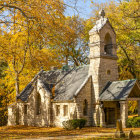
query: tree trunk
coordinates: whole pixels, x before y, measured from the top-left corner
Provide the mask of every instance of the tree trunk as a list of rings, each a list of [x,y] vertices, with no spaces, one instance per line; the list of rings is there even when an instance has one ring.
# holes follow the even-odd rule
[[[66,62],[65,62],[67,66],[68,64],[68,55],[66,55]]]
[[[124,53],[129,63],[129,71],[132,75],[134,79],[135,78],[137,77],[135,71],[134,65],[134,61],[132,61],[124,47],[120,45],[120,46]]]
[[[16,91],[16,96],[19,95],[19,76],[17,72],[16,75],[15,83]]]

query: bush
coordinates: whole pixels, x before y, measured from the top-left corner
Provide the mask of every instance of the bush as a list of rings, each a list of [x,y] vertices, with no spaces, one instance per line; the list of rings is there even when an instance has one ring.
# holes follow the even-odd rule
[[[63,121],[62,123],[63,127],[67,130],[69,130],[73,129],[72,122],[71,120],[66,120],[68,121]]]
[[[132,127],[136,127],[134,128],[140,127],[140,117],[134,117],[133,120]]]
[[[133,118],[128,118],[126,124],[128,128],[131,128],[132,126]]]
[[[70,120],[64,121],[62,123],[64,128],[68,130],[70,130],[75,129],[79,127],[79,129],[83,128],[85,126],[86,122],[86,120],[84,119],[72,119],[74,120]]]
[[[79,122],[78,126],[80,130],[82,128],[85,126],[86,122],[86,120],[84,119],[79,119],[79,120],[78,124]]]
[[[73,119],[75,120],[71,120],[73,129],[76,129],[79,125],[78,119]]]
[[[127,124],[126,122],[127,126],[128,127],[130,127],[128,128],[133,127],[135,128],[140,127],[140,117],[134,117],[132,118],[128,118],[127,120]]]

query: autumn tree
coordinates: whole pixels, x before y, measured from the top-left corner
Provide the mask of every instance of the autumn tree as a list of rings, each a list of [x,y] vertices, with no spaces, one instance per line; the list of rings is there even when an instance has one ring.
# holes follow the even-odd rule
[[[64,12],[66,6],[70,6],[59,0],[52,0],[54,1],[46,0],[42,1],[34,0],[18,1],[20,0],[1,0],[0,3],[0,50],[0,61],[6,64],[7,66],[3,72],[4,76],[0,78],[1,82],[0,89],[1,87],[0,94],[3,97],[1,101],[2,105],[1,108],[3,111],[3,108],[15,101],[15,96],[19,94],[20,92],[40,69],[43,65],[43,70],[49,70],[53,66],[62,67],[63,61],[67,56],[72,59],[76,65],[87,63],[83,56],[86,57],[81,51],[82,47],[78,47],[78,43],[82,36],[84,27],[82,19],[75,17],[71,18],[69,17],[65,17]],[[66,42],[71,42],[67,46]],[[70,50],[70,54],[67,53],[69,49]],[[65,39],[65,34],[67,36]],[[72,6],[69,7],[73,8]]]
[[[7,121],[7,108],[6,107],[8,103],[8,99],[7,94],[5,96],[3,88],[4,89],[5,89],[4,85],[5,86],[1,81],[0,84],[0,115],[1,117],[0,122],[0,126],[5,125],[6,125]],[[0,62],[0,79],[3,79],[5,77],[4,72],[7,67],[7,64],[5,62],[1,61]]]
[[[30,55],[30,58],[33,63],[33,58],[32,51],[36,49],[40,49],[40,50],[51,44],[55,37],[56,32],[58,29],[56,30],[56,27],[61,29],[61,25],[60,22],[62,18],[63,20],[63,12],[64,10],[63,3],[58,0],[52,1],[47,1],[49,0],[43,1],[34,0],[32,1],[7,1],[3,0],[0,2],[0,6],[1,12],[8,12],[8,17],[9,15],[8,21],[3,21],[1,18],[1,23],[10,25],[10,32],[3,31],[7,34],[5,34],[7,41],[9,40],[8,44],[6,45],[8,50],[3,49],[4,44],[2,44],[1,48],[4,55],[2,56],[7,57],[5,52],[7,51],[10,56],[8,64],[8,66],[13,68],[15,78],[16,88],[16,93],[19,94],[19,76],[22,72],[25,66],[27,58],[27,53],[31,54]]]
[[[15,96],[19,94],[20,92],[25,86],[41,68],[44,65],[44,70],[48,70],[53,65],[60,67],[61,65],[61,61],[58,55],[54,49],[49,48],[47,47],[56,44],[57,32],[61,32],[62,25],[62,21],[64,17],[64,7],[63,2],[58,0],[50,1],[47,0],[43,1],[34,0],[26,1],[11,0],[9,1],[5,0],[1,0],[0,3],[0,44],[0,62],[5,63],[7,66],[5,70],[3,71],[4,77],[0,77],[1,82],[0,85],[1,90],[0,91],[1,100],[0,109],[4,110],[3,107],[5,107],[9,104],[15,101]],[[25,79],[26,76],[26,81]],[[4,112],[3,113],[5,116]]]
[[[83,64],[87,64],[88,62],[88,51],[89,53],[88,41],[87,32],[88,34],[87,25],[88,25],[86,21],[78,16],[74,16],[70,17],[69,16],[65,18],[63,26],[63,32],[60,33],[60,37],[56,39],[60,40],[59,41],[57,45],[53,47],[55,47],[57,48],[60,55],[64,60],[66,66],[67,65],[73,65],[78,66]]]

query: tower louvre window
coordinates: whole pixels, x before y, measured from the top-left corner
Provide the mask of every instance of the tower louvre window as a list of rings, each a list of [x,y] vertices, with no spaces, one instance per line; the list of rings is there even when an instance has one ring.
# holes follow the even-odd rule
[[[112,54],[113,44],[112,43],[112,39],[109,33],[108,32],[105,36],[105,40],[104,41],[105,45],[104,46],[104,50],[105,54],[113,55]]]

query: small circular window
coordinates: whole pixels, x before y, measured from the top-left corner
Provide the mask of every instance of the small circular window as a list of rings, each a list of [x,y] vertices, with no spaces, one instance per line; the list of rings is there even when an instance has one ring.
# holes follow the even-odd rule
[[[111,71],[109,70],[107,70],[107,75],[110,75],[111,73]]]

